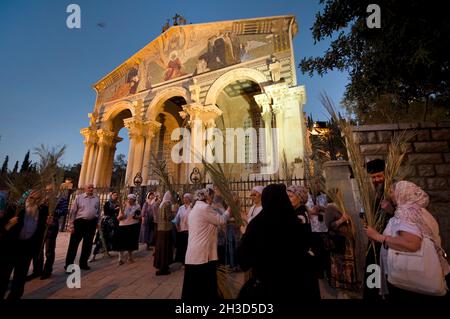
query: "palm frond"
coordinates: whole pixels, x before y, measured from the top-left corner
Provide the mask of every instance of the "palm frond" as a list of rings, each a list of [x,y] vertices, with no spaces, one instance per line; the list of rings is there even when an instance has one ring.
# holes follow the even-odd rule
[[[349,159],[349,163],[353,171],[354,177],[358,186],[361,203],[367,218],[368,225],[380,231],[381,231],[382,225],[376,213],[375,200],[375,189],[371,181],[371,179],[365,168],[365,161],[360,149],[359,143],[355,138],[351,123],[336,112],[334,105],[330,98],[325,94],[321,94],[321,102],[332,118],[337,124],[341,130],[342,137],[347,148]]]
[[[393,137],[389,145],[388,149],[388,153],[385,166],[385,177],[384,188],[385,196],[394,182],[398,176],[399,178],[398,173],[408,149],[408,142],[416,135],[416,131],[407,131],[405,130],[397,134]]]
[[[174,188],[172,182],[172,180],[167,168],[167,164],[166,160],[158,160],[157,156],[153,154],[151,154],[152,158],[153,173],[157,176],[163,186],[165,192],[165,190],[167,190],[174,194]]]

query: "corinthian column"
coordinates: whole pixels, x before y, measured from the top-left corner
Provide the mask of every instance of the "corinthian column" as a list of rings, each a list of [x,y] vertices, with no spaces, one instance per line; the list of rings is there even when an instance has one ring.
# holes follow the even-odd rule
[[[151,144],[152,140],[156,133],[160,128],[161,127],[161,123],[154,121],[151,120],[144,123],[145,124],[144,131],[145,144],[144,149],[143,160],[142,165],[142,169],[143,185],[147,185],[149,175]]]
[[[101,129],[96,132],[99,138],[98,145],[99,149],[95,168],[93,182],[95,187],[101,187],[105,186],[102,181],[107,163],[108,149],[110,146],[114,137],[114,133]]]
[[[223,113],[217,106],[213,105],[208,105],[204,106],[200,103],[195,102],[183,106],[183,112],[179,112],[182,118],[189,116],[189,120],[188,123],[191,129],[191,137],[190,141],[191,145],[190,150],[190,163],[194,163],[198,164],[202,162],[202,158],[204,157],[205,151],[204,131],[205,127],[213,127],[215,119]]]
[[[107,162],[107,166],[105,168],[104,174],[103,185],[105,185],[105,187],[109,187],[111,182],[111,179],[114,167],[114,157],[116,149],[116,144],[121,141],[123,139],[119,137],[115,137],[112,142],[110,146],[108,148]]]
[[[96,131],[89,128],[84,128],[79,131],[84,137],[85,150],[78,184],[78,187],[82,187],[91,182],[89,173],[92,171],[91,163],[92,165],[92,160],[94,156],[95,146],[96,141],[97,143],[97,136]]]
[[[124,120],[124,125],[129,131],[130,146],[128,156],[128,161],[127,166],[125,183],[127,186],[132,185],[134,176],[141,168],[142,163],[143,141],[143,128],[144,124],[141,120],[137,120],[134,118],[129,118]]]
[[[263,163],[261,173],[264,174],[272,174],[276,173],[278,166],[274,161],[278,160],[277,156],[274,154],[273,145],[274,140],[272,134],[272,112],[270,102],[271,104],[271,99],[264,93],[254,96],[255,100],[262,109],[261,116],[264,122],[264,145],[265,150],[264,159],[260,158],[260,161]]]

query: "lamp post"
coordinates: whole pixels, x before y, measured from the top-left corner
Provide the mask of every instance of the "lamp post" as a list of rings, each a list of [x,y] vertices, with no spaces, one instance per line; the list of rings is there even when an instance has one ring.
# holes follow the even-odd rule
[[[141,201],[141,187],[140,187],[143,181],[143,179],[141,173],[142,172],[137,172],[135,178],[134,176],[133,182],[136,188],[136,195],[139,200],[139,204]]]

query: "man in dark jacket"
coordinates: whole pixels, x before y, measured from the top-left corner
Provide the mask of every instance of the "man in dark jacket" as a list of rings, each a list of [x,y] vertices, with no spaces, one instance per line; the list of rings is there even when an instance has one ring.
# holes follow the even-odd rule
[[[31,275],[27,276],[27,280],[31,280],[40,276],[40,280],[45,280],[51,276],[53,270],[53,266],[55,259],[55,255],[56,241],[59,229],[59,221],[61,217],[67,215],[68,209],[68,198],[66,194],[62,194],[58,199],[56,207],[47,230],[44,246],[39,249],[33,257],[33,272]],[[45,257],[45,265],[44,262],[44,255]],[[45,248],[45,254],[43,253]]]
[[[10,276],[14,269],[14,274],[10,292],[7,299],[19,299],[22,297],[27,274],[32,258],[41,247],[46,226],[48,214],[48,205],[42,204],[43,200],[42,192],[36,191],[32,191],[26,199],[25,207],[21,209],[18,215],[11,218],[4,226],[6,234],[2,240],[3,251],[0,266],[0,299],[4,298],[7,290]]]

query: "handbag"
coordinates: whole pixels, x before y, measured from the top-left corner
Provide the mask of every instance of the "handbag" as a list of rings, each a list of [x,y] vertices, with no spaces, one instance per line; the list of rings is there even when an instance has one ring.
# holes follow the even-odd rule
[[[397,251],[389,247],[387,257],[387,279],[389,283],[401,289],[423,294],[437,296],[444,296],[447,292],[447,288],[440,260],[433,241],[427,237],[423,237],[421,247],[417,252],[407,252]]]

